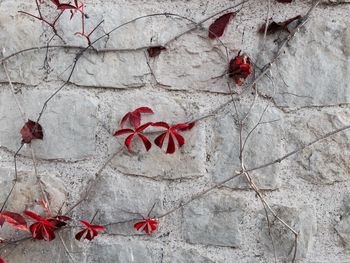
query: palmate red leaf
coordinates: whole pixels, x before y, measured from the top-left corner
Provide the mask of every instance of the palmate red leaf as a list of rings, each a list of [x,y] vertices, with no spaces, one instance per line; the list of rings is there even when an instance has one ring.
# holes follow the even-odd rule
[[[32,224],[29,228],[33,238],[35,239],[42,240],[50,241],[54,239],[55,237],[54,231],[58,228],[55,224],[57,223],[52,217],[46,218],[44,218],[37,214],[27,210],[23,212],[26,216],[27,216],[33,220],[38,222]]]
[[[25,231],[29,231],[26,220],[20,214],[9,211],[4,211],[0,213],[0,226],[2,226],[4,222],[6,222],[8,223],[14,228]]]
[[[128,119],[132,127],[136,128],[140,126],[141,120],[141,115],[142,113],[153,114],[153,110],[151,108],[147,107],[140,107],[131,112],[126,113],[126,114],[122,119],[120,125],[121,128],[123,128]]]
[[[151,46],[153,47],[149,47],[147,50],[149,57],[156,57],[160,55],[161,51],[166,50],[166,48],[162,46]]]
[[[57,7],[57,9],[62,10],[73,10],[77,9],[77,7],[69,4],[59,4]]]
[[[250,59],[247,55],[243,54],[241,56],[240,51],[237,56],[232,59],[231,60],[229,64],[229,68],[228,72],[230,77],[234,79],[236,84],[240,87],[252,72],[252,68],[251,64]]]
[[[29,119],[22,128],[20,132],[22,136],[22,142],[25,143],[29,143],[34,139],[43,139],[43,130],[41,125]]]
[[[266,29],[267,34],[273,34],[279,31],[285,31],[289,33],[288,25],[292,23],[293,21],[298,20],[302,17],[299,15],[282,22],[278,22],[272,21],[268,24],[267,31]],[[264,35],[266,23],[260,27],[260,28],[258,32]]]
[[[157,225],[160,223],[155,219],[154,219],[146,217],[147,218],[143,218],[145,219],[141,221],[134,224],[134,228],[139,231],[143,231],[147,234],[150,234],[157,230]]]
[[[231,12],[221,16],[212,23],[209,27],[208,37],[211,39],[213,39],[218,38],[222,36],[227,26],[230,21],[235,15],[237,13]]]
[[[86,239],[90,241],[94,239],[99,233],[99,232],[104,230],[105,228],[105,227],[98,225],[93,225],[86,221],[82,220],[80,221],[84,226],[84,228],[75,235],[75,238],[80,241],[83,236],[85,235],[84,239]]]
[[[184,136],[180,135],[178,131],[183,131],[191,129],[194,125],[194,123],[183,123],[174,125],[170,127],[168,123],[162,122],[157,122],[152,124],[152,126],[166,129],[168,130],[161,134],[154,141],[156,145],[160,148],[162,148],[166,136],[168,136],[168,144],[166,152],[168,154],[173,154],[176,150],[175,142],[173,136],[177,140],[178,144],[179,149],[180,148],[184,145],[185,141]]]
[[[134,130],[132,129],[125,129],[117,130],[114,134],[114,136],[118,136],[126,134],[131,134],[125,139],[124,143],[125,145],[131,153],[131,144],[134,137],[136,135],[141,139],[147,151],[149,151],[152,145],[148,138],[142,134],[143,131],[153,123],[149,122],[140,126]]]

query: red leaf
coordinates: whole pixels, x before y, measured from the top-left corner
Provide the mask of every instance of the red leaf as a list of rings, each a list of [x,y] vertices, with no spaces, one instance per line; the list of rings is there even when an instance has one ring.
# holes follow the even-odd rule
[[[5,263],[5,262],[0,256],[0,263]]]
[[[57,219],[52,217],[44,218],[37,214],[27,210],[23,213],[33,220],[38,222],[32,224],[29,228],[33,238],[35,239],[42,240],[50,241],[54,239],[55,237],[54,231],[58,228],[61,223],[66,223],[59,220]]]
[[[57,6],[57,9],[62,10],[72,9],[70,10],[75,9],[73,10],[77,9],[77,7],[69,4],[60,4]]]
[[[51,2],[55,4],[57,6],[61,5],[60,4],[59,0],[51,0]]]
[[[26,220],[19,214],[11,212],[12,211],[2,211],[4,212],[0,213],[0,219],[2,223],[5,222],[9,223],[11,226],[17,229],[25,231],[29,231]],[[1,223],[0,225],[2,225]]]
[[[157,225],[160,223],[155,219],[147,218],[143,218],[145,219],[141,221],[134,224],[134,228],[139,231],[143,231],[147,234],[151,234],[152,232],[156,231],[157,227]]]
[[[35,122],[31,120],[28,120],[22,128],[20,132],[22,136],[22,142],[25,143],[29,143],[34,139],[43,139],[43,130],[40,124]]]
[[[211,40],[212,39],[218,38],[222,36],[227,26],[230,21],[235,15],[237,13],[231,12],[221,16],[212,23],[209,28],[208,36]]]
[[[140,107],[131,112],[126,113],[126,114],[122,119],[120,125],[121,129],[124,126],[127,120],[128,118],[130,123],[134,128],[136,128],[140,125],[141,121],[141,113],[144,113],[153,114],[153,110],[151,108],[147,107]]]
[[[75,238],[80,241],[82,237],[86,234],[84,238],[90,241],[94,239],[99,233],[99,232],[104,230],[105,228],[105,227],[98,225],[93,225],[86,221],[82,220],[80,221],[85,227],[75,235]]]
[[[152,46],[154,47],[149,47],[147,50],[149,57],[156,57],[160,55],[161,51],[166,50],[166,48],[162,46]]]
[[[180,135],[178,131],[183,131],[191,129],[194,125],[194,121],[193,123],[182,123],[174,125],[170,127],[167,123],[163,122],[157,122],[152,124],[152,126],[157,127],[164,128],[168,130],[161,134],[155,139],[154,143],[160,148],[162,148],[165,137],[168,136],[168,144],[166,152],[167,154],[171,154],[175,152],[176,148],[173,136],[175,136],[176,139],[178,143],[179,148],[183,146],[185,142],[184,136]]]
[[[279,31],[285,31],[289,33],[288,25],[294,21],[297,20],[298,20],[302,17],[299,15],[282,22],[278,22],[272,21],[268,24],[267,30],[267,34],[273,34]],[[260,28],[258,32],[262,34],[264,34],[266,24],[263,24]]]
[[[134,130],[132,129],[125,129],[117,130],[114,134],[114,136],[117,136],[125,134],[131,134],[125,139],[124,143],[125,145],[131,153],[131,144],[134,137],[134,135],[138,135],[138,136],[142,141],[147,151],[151,148],[152,145],[151,144],[147,137],[141,134],[141,132],[151,125],[152,125],[151,121],[140,126]]]
[[[243,55],[240,55],[240,51],[237,56],[230,60],[228,74],[229,72],[229,77],[233,78],[238,86],[241,86],[248,77],[252,72],[252,69],[250,59],[247,55],[241,54]]]

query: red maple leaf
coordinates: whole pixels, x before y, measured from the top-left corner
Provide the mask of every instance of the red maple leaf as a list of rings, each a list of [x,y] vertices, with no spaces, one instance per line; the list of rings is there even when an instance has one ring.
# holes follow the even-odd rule
[[[129,151],[131,152],[131,144],[134,137],[136,135],[141,139],[147,151],[152,147],[151,143],[148,138],[144,135],[142,134],[142,130],[143,131],[153,123],[150,122],[148,122],[144,124],[135,129],[121,129],[116,131],[113,136],[118,136],[126,134],[130,134],[125,140],[125,144]]]
[[[9,211],[4,211],[0,213],[0,227],[2,227],[5,222],[9,223],[12,227],[17,229],[25,231],[29,231],[26,220],[20,215],[20,214]]]
[[[82,220],[80,220],[81,224],[83,224],[85,227],[75,235],[75,238],[80,241],[82,237],[86,234],[84,238],[90,241],[94,239],[99,233],[99,232],[104,230],[106,228],[103,226],[97,225],[93,225],[86,221]]]
[[[237,56],[230,61],[229,66],[229,77],[233,78],[238,86],[241,86],[247,77],[252,73],[252,69],[250,59],[247,55],[240,55],[240,51]]]
[[[149,57],[156,57],[160,55],[161,51],[166,50],[166,48],[162,46],[154,46],[147,48],[147,50]]]
[[[273,34],[279,31],[285,31],[289,33],[290,33],[288,26],[289,24],[296,20],[298,20],[302,17],[299,15],[282,22],[276,22],[272,20],[268,25],[267,28],[266,33],[269,34]],[[264,34],[266,25],[266,23],[260,27],[260,28],[258,32],[262,34]]]
[[[146,217],[141,221],[134,224],[134,228],[139,231],[143,231],[147,234],[151,234],[152,232],[156,231],[157,227],[157,225],[160,223],[155,219],[154,219]]]
[[[135,128],[139,127],[141,122],[141,113],[144,113],[153,114],[153,110],[151,108],[147,107],[140,107],[131,112],[128,112],[122,119],[120,125],[121,128],[124,128],[123,127],[129,118],[129,120],[130,124]]]
[[[55,237],[54,231],[59,227],[55,225],[58,223],[56,222],[50,218],[44,218],[37,214],[27,210],[23,213],[37,223],[33,223],[29,228],[31,232],[34,239],[50,241],[54,239]]]
[[[212,23],[209,27],[208,37],[211,39],[214,39],[222,36],[227,26],[230,21],[236,14],[237,13],[231,12],[221,16]]]
[[[166,131],[157,137],[154,142],[160,148],[162,148],[166,136],[168,136],[168,144],[166,153],[170,154],[174,153],[176,149],[174,140],[173,136],[175,137],[178,143],[178,148],[182,147],[185,142],[185,140],[183,136],[179,134],[179,131],[182,131],[191,129],[194,125],[194,123],[190,123],[188,124],[184,123],[178,124],[171,126],[168,124],[164,122],[157,122],[152,124],[152,126],[157,127],[164,128],[168,130]]]
[[[34,139],[38,139],[42,140],[43,138],[43,130],[41,125],[40,124],[29,119],[25,124],[20,131],[20,132],[22,136],[22,143],[32,143],[30,142]]]

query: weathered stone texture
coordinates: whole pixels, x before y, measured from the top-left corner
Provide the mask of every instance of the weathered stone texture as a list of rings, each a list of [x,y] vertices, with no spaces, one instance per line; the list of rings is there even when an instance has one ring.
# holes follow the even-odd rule
[[[96,115],[97,105],[96,101],[88,97],[73,93],[68,92],[59,94],[50,101],[47,110],[39,122],[43,128],[44,132],[44,140],[37,140],[33,141],[32,146],[38,158],[49,159],[69,159],[73,160],[82,159],[92,156],[95,150],[95,131],[97,124]],[[0,145],[14,152],[20,147],[21,141],[20,130],[24,124],[24,122],[16,103],[9,86],[2,86],[3,89],[0,94]],[[23,90],[21,93],[16,95],[28,119],[35,121],[45,101],[51,94],[50,92],[32,90]],[[30,157],[30,152],[27,146],[20,153]]]
[[[244,209],[244,205],[243,201],[232,197],[227,194],[216,194],[192,202],[189,206],[184,208],[184,212],[183,235],[187,242],[198,244],[202,244],[215,246],[238,247],[241,241],[240,222]]]

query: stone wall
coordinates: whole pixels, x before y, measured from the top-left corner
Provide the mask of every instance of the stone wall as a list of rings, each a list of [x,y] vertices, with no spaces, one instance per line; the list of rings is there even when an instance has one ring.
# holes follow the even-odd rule
[[[229,104],[215,115],[198,122],[192,130],[184,133],[187,141],[183,148],[171,155],[154,146],[148,154],[140,145],[133,145],[135,150],[130,153],[125,149],[111,160],[96,181],[87,200],[74,210],[73,217],[90,219],[99,210],[95,223],[104,224],[126,221],[122,224],[109,225],[106,231],[91,242],[74,240],[75,229],[64,230],[61,235],[67,250],[59,238],[49,243],[29,240],[0,249],[0,255],[10,262],[70,262],[72,257],[75,262],[162,263],[203,262],[275,262],[289,262],[293,259],[294,237],[271,213],[269,230],[263,205],[244,177],[239,176],[160,220],[159,230],[149,236],[134,230],[129,220],[137,213],[145,214],[155,204],[153,215],[165,213],[200,192],[230,177],[240,170],[238,115],[249,113],[243,127],[244,137],[255,126],[265,109],[263,123],[255,129],[245,147],[244,158],[247,169],[271,162],[327,133],[350,124],[350,5],[325,0],[313,11],[307,24],[298,31],[266,76],[247,92],[231,83],[235,94],[244,92],[234,104]],[[25,145],[18,158],[18,182],[7,205],[11,211],[36,210],[40,192],[33,166],[32,149],[36,156],[37,172],[41,178],[53,210],[57,211],[63,205],[63,211],[79,200],[95,174],[108,158],[123,147],[123,139],[112,136],[124,113],[141,106],[150,106],[155,112],[155,116],[146,116],[145,120],[165,120],[175,124],[205,115],[231,99],[226,77],[227,57],[221,41],[208,40],[206,29],[197,29],[170,42],[158,57],[149,59],[145,54],[145,46],[164,44],[192,26],[187,20],[158,16],[138,20],[110,34],[108,41],[103,39],[95,45],[96,49],[123,49],[101,53],[89,49],[80,59],[69,83],[49,102],[40,122],[46,134],[43,141],[33,141],[31,147]],[[298,232],[297,262],[350,262],[350,182],[350,133],[346,130],[325,139],[278,163],[251,173],[264,198],[281,219]],[[70,66],[79,50],[74,48],[53,48],[48,50],[46,68],[44,64],[47,49],[33,50],[19,54],[4,61],[16,93],[14,98],[4,68],[0,67],[0,200],[5,200],[14,179],[13,155],[21,143],[19,131],[27,118],[36,120],[45,100],[68,78]],[[85,0],[88,29],[105,20],[92,39],[131,19],[147,14],[171,12],[199,21],[238,2],[230,0],[152,0]],[[256,67],[255,74],[272,58],[287,32],[268,35],[266,41],[256,32],[267,17],[268,1],[247,1],[231,22],[221,40],[228,49],[230,59],[241,50],[250,56]],[[49,27],[17,11],[35,12],[35,1],[21,0],[1,0],[0,5],[0,45],[4,57],[23,49],[45,45],[53,34]],[[296,15],[305,15],[311,6],[311,1],[296,0],[287,5],[271,0],[269,15],[276,21],[283,21]],[[80,30],[78,15],[71,22],[67,12],[57,26],[67,45],[84,46],[87,42],[73,33]],[[5,225],[0,232],[2,238],[17,238],[22,236]],[[56,37],[50,45],[63,45]],[[25,116],[21,114],[18,105],[22,106]],[[203,25],[208,28],[213,19]]]

